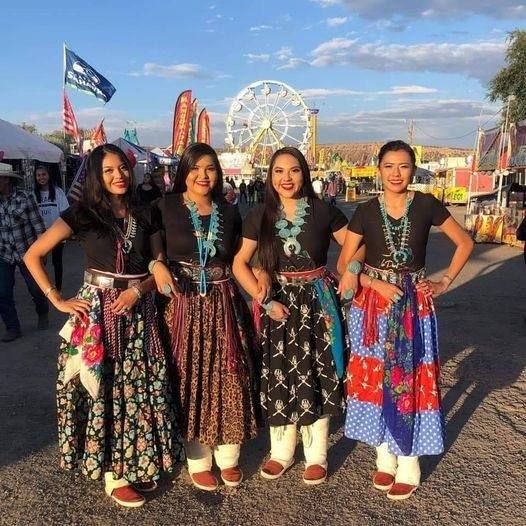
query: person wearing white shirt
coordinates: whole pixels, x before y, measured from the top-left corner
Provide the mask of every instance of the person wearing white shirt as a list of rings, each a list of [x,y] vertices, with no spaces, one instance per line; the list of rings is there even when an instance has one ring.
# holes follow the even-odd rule
[[[40,214],[47,229],[58,219],[61,213],[69,207],[69,203],[63,190],[54,184],[46,166],[38,166],[35,171],[35,192]],[[52,261],[54,269],[55,279],[55,286],[60,291],[62,287],[63,267],[63,248],[64,244],[62,242],[52,250]]]
[[[317,197],[323,200],[323,183],[320,178],[315,178],[312,183],[313,188],[315,193],[316,193]]]

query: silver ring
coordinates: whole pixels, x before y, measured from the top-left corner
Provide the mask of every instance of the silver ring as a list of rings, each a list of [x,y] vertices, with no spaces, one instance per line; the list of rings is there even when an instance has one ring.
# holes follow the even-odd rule
[[[162,286],[162,293],[167,296],[170,296],[172,292],[172,288],[170,284],[166,283]]]

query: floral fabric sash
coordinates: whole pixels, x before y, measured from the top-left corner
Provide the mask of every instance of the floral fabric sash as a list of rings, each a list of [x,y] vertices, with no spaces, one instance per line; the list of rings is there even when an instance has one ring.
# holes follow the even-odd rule
[[[383,397],[383,413],[386,425],[403,454],[408,455],[412,449],[414,424],[416,409],[415,375],[418,364],[422,361],[425,352],[419,325],[418,307],[415,287],[408,274],[403,280],[401,287],[404,293],[403,298],[392,306],[388,315],[388,322],[387,338],[385,346]]]
[[[67,352],[69,356],[66,364],[64,382],[68,382],[77,376],[92,398],[97,398],[99,391],[102,374],[104,354],[104,347],[102,339],[102,308],[100,298],[94,287],[83,287],[78,294],[78,298],[90,301],[91,307],[88,317],[82,320],[76,317],[71,316],[59,334],[68,342]]]

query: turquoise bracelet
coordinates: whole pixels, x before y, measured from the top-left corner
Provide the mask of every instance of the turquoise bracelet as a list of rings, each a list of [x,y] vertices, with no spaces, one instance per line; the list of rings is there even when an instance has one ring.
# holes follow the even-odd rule
[[[272,300],[268,301],[270,302],[265,303],[261,303],[260,305],[265,311],[268,314],[272,308]]]

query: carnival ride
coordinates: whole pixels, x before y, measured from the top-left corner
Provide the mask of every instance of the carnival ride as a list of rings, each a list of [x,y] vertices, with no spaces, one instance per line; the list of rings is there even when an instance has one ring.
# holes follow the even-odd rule
[[[244,88],[237,94],[232,103],[226,121],[226,145],[236,151],[248,152],[256,165],[266,166],[272,153],[283,146],[294,146],[307,155],[313,134],[310,111],[300,94],[290,86],[282,82],[273,80],[260,80],[252,83]]]

